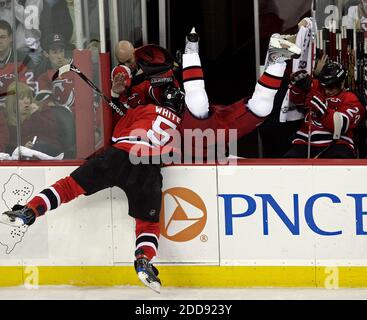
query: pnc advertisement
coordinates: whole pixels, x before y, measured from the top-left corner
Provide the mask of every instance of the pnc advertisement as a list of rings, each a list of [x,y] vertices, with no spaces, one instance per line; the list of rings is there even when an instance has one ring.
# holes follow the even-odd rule
[[[221,263],[226,264],[255,265],[301,265],[336,264],[367,265],[367,190],[364,185],[363,178],[366,169],[362,166],[278,166],[238,166],[235,170],[236,179],[226,172],[235,168],[218,167],[218,199]]]

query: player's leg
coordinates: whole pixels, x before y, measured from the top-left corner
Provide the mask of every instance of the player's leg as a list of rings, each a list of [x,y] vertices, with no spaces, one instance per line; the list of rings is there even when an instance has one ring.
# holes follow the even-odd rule
[[[59,180],[49,187],[43,190],[24,205],[20,205],[18,204],[13,207],[11,211],[4,212],[1,216],[1,222],[7,224],[14,226],[30,225],[34,223],[37,218],[43,216],[47,211],[57,209],[62,203],[66,203],[77,197],[85,192],[81,186],[70,176],[69,176]]]
[[[291,42],[285,39],[278,34],[275,34],[271,37],[268,50],[266,68],[264,74],[259,78],[253,94],[251,98],[248,102],[248,107],[257,117],[267,117],[271,112],[273,107],[275,95],[280,87],[281,83],[286,67],[286,60],[299,57],[301,52],[301,49]]]
[[[92,158],[75,170],[69,176],[59,180],[49,187],[44,189],[24,205],[15,205],[11,211],[4,212],[0,217],[0,222],[14,226],[29,225],[33,224],[36,219],[44,215],[47,211],[56,209],[62,204],[70,201],[83,194],[90,195],[111,186],[111,176],[115,175],[114,164],[121,160],[119,156],[123,151],[114,148],[110,148],[104,153],[96,157]],[[123,162],[121,161],[121,167]]]
[[[158,270],[152,264],[152,260],[157,256],[160,233],[159,223],[159,219],[162,197],[162,177],[159,165],[143,164],[135,166],[131,166],[130,170],[129,178],[126,185],[122,186],[126,193],[129,204],[129,215],[135,218],[136,224],[135,230],[136,236],[136,245],[134,266],[140,280],[146,285],[158,293],[160,292],[161,281],[158,277]]]
[[[204,119],[208,117],[209,109],[209,104],[207,94],[205,90],[205,86],[203,72],[199,55],[199,38],[195,31],[194,27],[189,35],[187,35],[186,39],[185,52],[182,59],[183,77],[183,83],[186,96],[185,99],[186,104],[190,112],[196,117],[200,119]]]
[[[159,237],[160,235],[159,222],[155,222],[147,221],[140,219],[135,218],[136,226],[135,232],[136,234],[136,245],[134,266],[137,274],[140,280],[146,285],[155,291],[159,293],[160,292],[161,282],[158,276],[159,273],[157,268],[154,267],[151,261],[157,256]]]

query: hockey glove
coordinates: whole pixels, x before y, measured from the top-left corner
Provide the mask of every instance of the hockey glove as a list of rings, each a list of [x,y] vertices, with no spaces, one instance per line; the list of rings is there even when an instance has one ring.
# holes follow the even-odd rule
[[[311,87],[312,79],[310,75],[305,70],[301,70],[294,73],[290,76],[290,83],[289,85],[290,95],[289,97],[291,102],[299,106],[304,106],[306,102],[306,96],[309,91],[310,91]]]
[[[311,94],[307,100],[307,107],[309,107],[311,111],[312,114],[317,117],[321,117],[325,115],[327,112],[327,107],[328,109],[327,103],[324,98],[323,98],[319,95],[315,94]]]
[[[309,92],[311,88],[312,80],[311,76],[308,74],[306,70],[300,70],[296,72],[291,74],[290,79],[290,84],[294,87],[305,92],[305,93]]]

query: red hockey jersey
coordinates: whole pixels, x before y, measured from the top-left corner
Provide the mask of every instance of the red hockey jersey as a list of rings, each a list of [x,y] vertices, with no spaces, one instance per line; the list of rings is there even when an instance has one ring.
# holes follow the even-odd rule
[[[147,105],[143,105],[133,109],[128,109],[126,114],[119,121],[116,125],[112,136],[113,146],[138,156],[156,156],[173,152],[180,152],[175,142],[180,142],[177,128],[181,122],[181,118],[173,112],[166,108],[152,104]]]
[[[15,68],[18,68],[17,73],[18,71],[18,77],[19,81],[23,82],[30,86],[35,93],[38,91],[38,84],[35,80],[33,71],[27,68],[25,65],[21,64],[8,63],[2,68],[0,68],[0,107],[5,107],[6,98],[7,90],[9,86],[12,82],[16,81],[15,72],[16,72]]]
[[[259,117],[252,113],[247,106],[248,97],[238,101],[230,105],[211,105],[209,109],[209,117],[205,119],[199,119],[192,115],[187,109],[183,117],[182,124],[179,128],[183,135],[185,129],[193,129],[191,130],[199,129],[203,131],[211,128],[217,135],[220,131],[225,132],[225,141],[221,140],[217,140],[212,142],[206,141],[207,145],[203,145],[205,149],[207,146],[223,142],[227,143],[230,142],[230,138],[234,139],[238,139],[248,134],[264,121],[264,118]],[[235,135],[229,135],[229,129],[235,130]]]
[[[70,72],[64,74],[62,79],[57,79],[53,81],[52,80],[55,70],[51,69],[41,75],[38,79],[39,85],[39,99],[46,104],[50,103],[54,103],[56,105],[65,107],[73,111],[75,99],[74,82],[74,73]]]
[[[341,137],[336,143],[339,144],[345,144],[354,150],[354,130],[362,119],[365,117],[365,107],[363,107],[357,96],[353,92],[343,91],[336,96],[326,97],[324,91],[323,87],[319,84],[318,80],[313,80],[312,90],[308,97],[309,98],[316,94],[319,98],[323,100],[327,106],[327,110],[323,116],[320,116],[313,112],[308,113],[302,126],[297,132],[292,144],[308,144],[309,137],[310,135],[311,146],[317,146],[326,147],[333,141],[334,125],[333,117],[335,112],[340,112],[343,119],[343,123]]]

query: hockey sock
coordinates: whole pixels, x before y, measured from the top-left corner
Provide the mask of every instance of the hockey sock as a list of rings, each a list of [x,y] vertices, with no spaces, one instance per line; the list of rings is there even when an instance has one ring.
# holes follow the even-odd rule
[[[32,209],[35,213],[37,217],[45,214],[45,212],[51,210],[55,209],[61,205],[62,203],[66,203],[72,200],[82,194],[86,193],[72,177],[69,176],[59,180],[51,186],[43,190],[28,202],[26,206]]]
[[[209,108],[209,104],[207,95],[205,89],[204,77],[200,59],[199,55],[195,53],[190,54],[183,54],[183,81],[184,89],[186,94],[185,101],[191,113],[195,116],[199,118],[205,118],[208,116]]]
[[[259,117],[264,117],[268,116],[271,112],[273,107],[275,95],[280,87],[281,83],[286,67],[286,63],[276,63],[268,66],[263,75],[259,79],[256,85],[252,98],[248,102],[248,107],[253,113]]]
[[[151,261],[157,254],[158,248],[158,243],[160,234],[159,223],[157,222],[150,222],[139,219],[135,219],[136,221],[136,249],[141,249],[144,251],[144,255]]]

